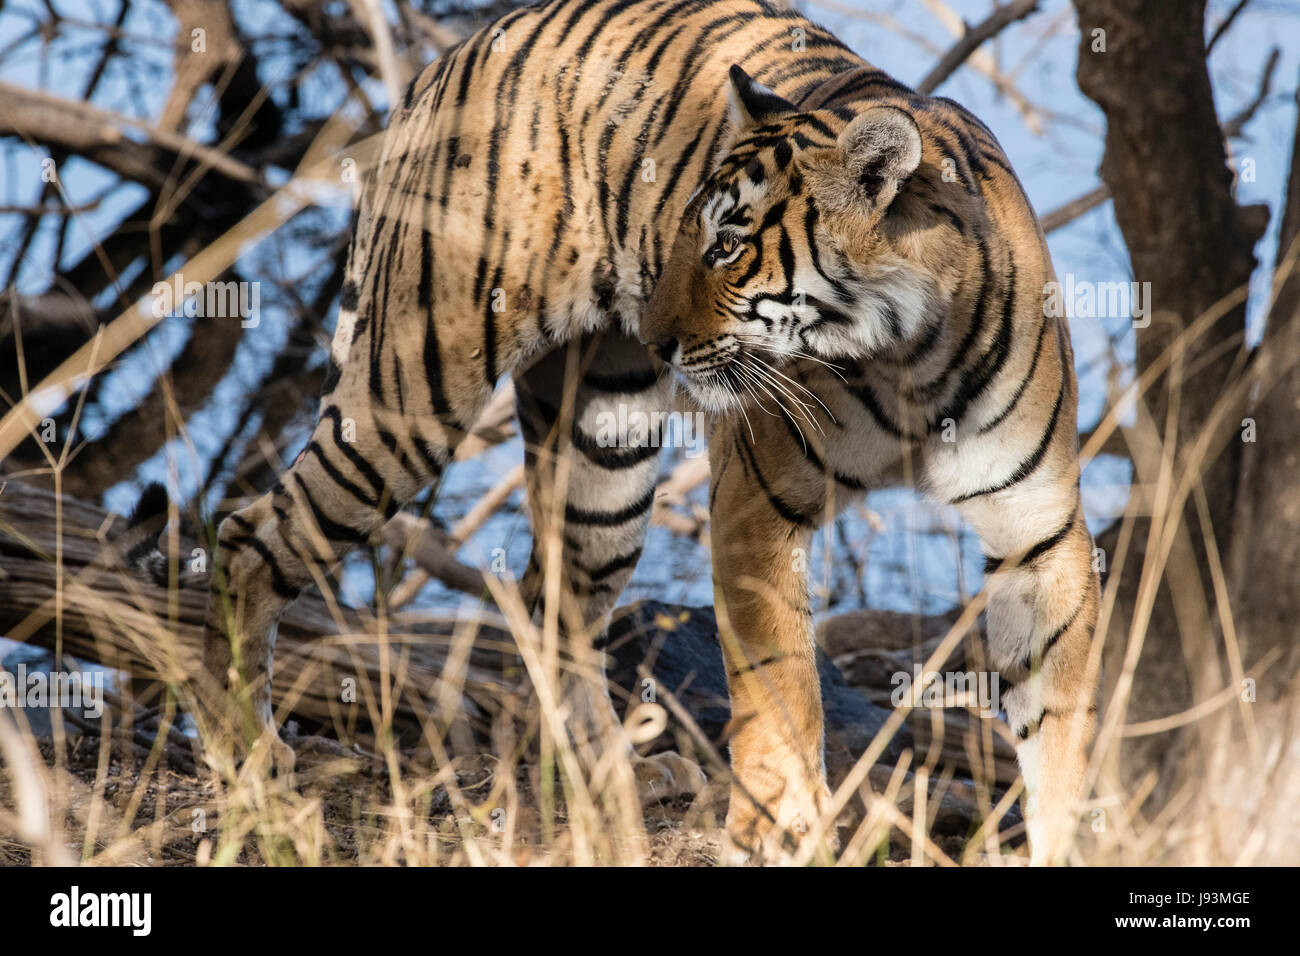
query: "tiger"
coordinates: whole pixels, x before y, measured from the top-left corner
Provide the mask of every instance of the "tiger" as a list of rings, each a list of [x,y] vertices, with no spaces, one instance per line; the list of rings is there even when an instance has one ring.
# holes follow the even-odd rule
[[[520,588],[530,613],[558,617],[567,636],[607,634],[611,614],[641,555],[655,496],[660,449],[651,440],[597,441],[599,416],[614,409],[652,413],[687,399],[708,416],[710,534],[715,602],[732,709],[725,860],[762,862],[788,858],[833,806],[824,761],[824,727],[807,572],[794,557],[838,510],[871,489],[907,482],[957,510],[975,529],[986,557],[985,631],[1025,784],[1024,808],[1032,864],[1065,861],[1077,821],[1096,709],[1089,656],[1100,596],[1079,489],[1076,382],[1067,322],[1042,306],[1055,271],[1035,212],[992,131],[954,100],[922,95],[865,62],[820,25],[760,0],[553,0],[510,12],[423,67],[397,103],[360,195],[316,424],[302,453],[264,495],[222,519],[204,637],[202,681],[217,694],[240,690],[252,704],[249,740],[290,769],[294,751],[277,736],[270,688],[276,621],[289,603],[440,478],[501,380],[512,379],[527,466],[527,504],[535,542]],[[696,792],[706,779],[696,763],[672,752],[636,760],[639,779]],[[573,708],[572,726],[591,721],[590,743],[626,747],[609,695]]]

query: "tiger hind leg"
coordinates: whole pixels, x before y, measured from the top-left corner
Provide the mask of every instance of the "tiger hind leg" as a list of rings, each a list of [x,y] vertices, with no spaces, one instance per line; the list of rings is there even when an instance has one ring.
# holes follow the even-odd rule
[[[325,584],[324,574],[351,551],[368,540],[401,506],[438,477],[452,450],[443,442],[424,442],[410,429],[389,431],[374,410],[328,394],[308,446],[268,493],[222,520],[218,532],[217,575],[211,588],[205,626],[202,667],[198,680],[199,715],[208,722],[207,740],[230,740],[237,759],[269,754],[277,773],[292,771],[293,752],[277,735],[271,687],[276,626],[281,613],[309,583]]]
[[[671,385],[639,343],[612,329],[574,341],[549,353],[515,377],[519,420],[525,442],[529,506],[534,542],[522,592],[539,625],[551,609],[561,633],[569,637],[570,655],[576,662],[590,641],[594,666],[569,678],[564,694],[573,714],[569,721],[569,737],[589,767],[611,767],[608,757],[620,745],[621,725],[605,679],[603,647],[614,603],[633,573],[647,533],[658,471],[660,443],[652,434],[637,434],[637,416],[668,410]],[[697,793],[706,783],[702,769],[673,751],[642,758],[627,750],[641,802]],[[626,435],[612,433],[611,426],[619,422],[633,422]]]

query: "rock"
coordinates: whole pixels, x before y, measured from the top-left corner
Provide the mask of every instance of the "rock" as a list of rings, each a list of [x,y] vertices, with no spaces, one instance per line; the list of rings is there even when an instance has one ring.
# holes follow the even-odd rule
[[[950,630],[958,615],[957,611],[943,615],[923,616],[871,609],[848,612],[822,621],[817,627],[816,642],[831,658],[852,686],[888,695],[893,687],[892,676],[900,671],[911,673],[914,663],[926,661]],[[943,665],[944,670],[961,670],[965,668],[964,648],[959,644]]]
[[[659,685],[676,697],[719,751],[725,754],[723,734],[730,715],[726,677],[714,613],[711,608],[688,608],[649,601],[621,608],[610,630],[609,652],[615,660],[608,676],[631,700],[640,700],[644,686],[637,667],[644,665]],[[817,653],[823,703],[826,716],[826,759],[832,779],[853,764],[888,719],[889,711],[873,704],[847,683],[837,667],[819,648]],[[893,763],[912,742],[910,730],[903,726],[887,746],[880,760]],[[674,721],[670,721],[669,728],[653,746],[660,749],[675,746]]]

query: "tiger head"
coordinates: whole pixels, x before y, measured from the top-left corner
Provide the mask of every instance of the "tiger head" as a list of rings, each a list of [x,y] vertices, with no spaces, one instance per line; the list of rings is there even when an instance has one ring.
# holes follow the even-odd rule
[[[803,112],[732,66],[730,96],[734,140],[712,174],[688,202],[674,244],[641,320],[640,340],[681,375],[691,392],[705,407],[718,411],[734,406],[749,388],[781,365],[802,357],[832,362],[876,356],[903,345],[944,310],[952,290],[953,244],[962,234],[927,198],[941,179],[936,165],[924,163],[922,134],[914,117],[897,106],[872,106],[846,123],[828,111]]]

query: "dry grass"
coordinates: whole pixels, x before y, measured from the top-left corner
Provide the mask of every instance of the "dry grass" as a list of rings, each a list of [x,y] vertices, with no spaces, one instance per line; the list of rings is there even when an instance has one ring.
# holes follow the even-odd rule
[[[50,496],[65,542],[47,557],[54,602],[40,602],[10,634],[64,634],[70,648],[160,679],[167,691],[155,706],[113,697],[100,725],[68,722],[55,710],[51,735],[33,734],[20,711],[0,722],[0,863],[321,865],[710,865],[717,861],[727,773],[717,750],[670,695],[635,708],[603,747],[578,747],[565,724],[577,698],[604,690],[592,653],[563,645],[555,623],[533,625],[512,582],[487,577],[497,611],[463,610],[457,624],[431,629],[426,616],[347,613],[330,597],[309,600],[294,628],[333,630],[338,637],[282,644],[278,716],[313,714],[326,736],[295,739],[299,760],[293,779],[275,778],[257,756],[238,768],[221,752],[233,728],[204,728],[205,750],[175,732],[177,710],[191,708],[184,677],[193,671],[202,592],[160,596],[86,557],[85,507]],[[1092,757],[1092,787],[1070,861],[1090,865],[1283,863],[1298,859],[1294,812],[1300,792],[1300,698],[1294,685],[1273,701],[1240,707],[1234,676],[1194,710],[1151,724],[1126,723],[1124,696],[1140,655],[1141,620],[1130,629],[1139,639],[1102,710],[1101,733]],[[1005,727],[955,714],[896,761],[881,761],[891,733],[912,719],[918,730],[938,714],[899,709],[855,764],[834,767],[841,855],[809,842],[797,863],[1023,864],[1025,852],[1012,811],[1020,786],[998,789],[998,765],[1006,767]],[[671,720],[668,737],[707,768],[714,782],[701,797],[640,806],[627,753],[656,739]],[[1190,737],[1209,773],[1171,782],[1170,795],[1153,813],[1144,803],[1160,781],[1122,765],[1125,739],[1179,727],[1199,730]],[[958,651],[983,602],[978,595],[952,624],[913,648],[933,671]],[[349,673],[359,680],[356,706],[330,706],[329,695]],[[7,512],[0,534],[12,543],[25,529]],[[889,646],[864,634],[862,648],[897,654],[907,640]],[[842,661],[854,630],[841,628],[835,640]],[[1259,677],[1273,660],[1237,674]],[[814,837],[832,829],[829,817],[813,828]],[[1154,508],[1153,525],[1174,512]]]

